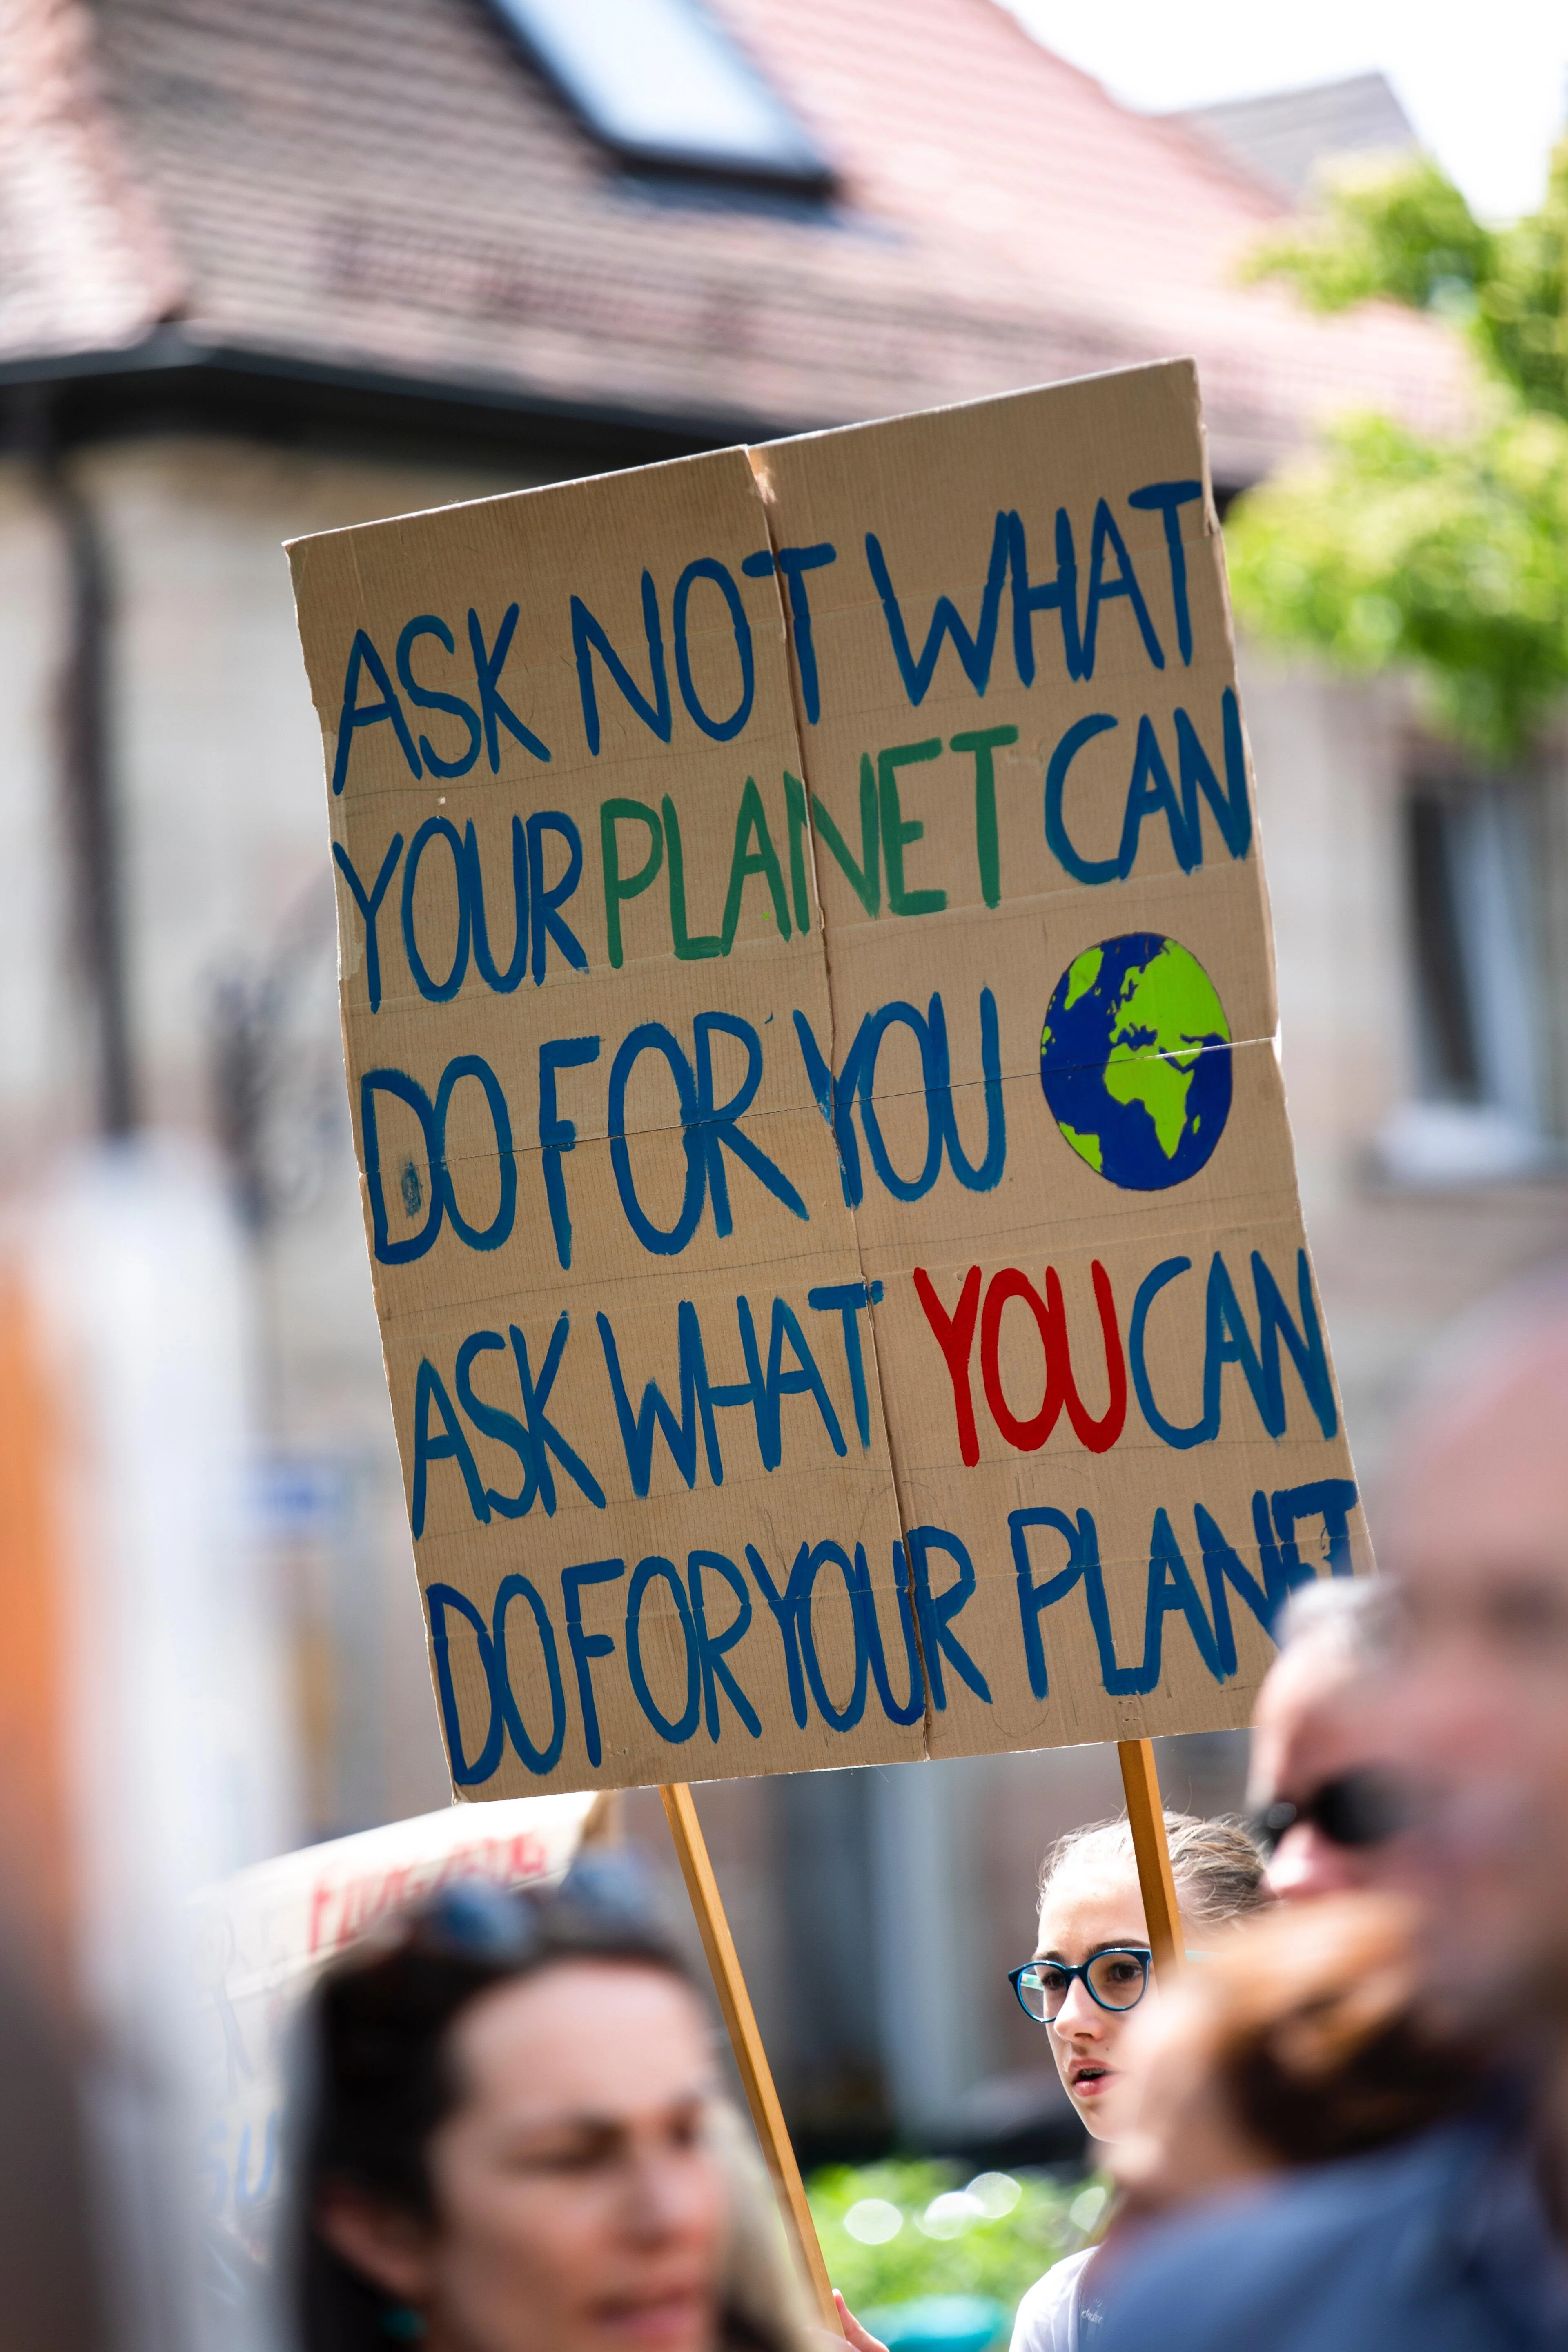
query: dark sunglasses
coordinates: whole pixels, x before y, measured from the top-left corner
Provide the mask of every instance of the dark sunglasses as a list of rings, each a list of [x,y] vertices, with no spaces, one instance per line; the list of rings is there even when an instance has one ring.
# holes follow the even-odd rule
[[[1322,1783],[1310,1796],[1300,1801],[1280,1799],[1254,1817],[1253,1828],[1271,1858],[1290,1829],[1302,1824],[1313,1826],[1333,1844],[1350,1850],[1370,1849],[1385,1843],[1410,1825],[1415,1813],[1410,1790],[1395,1775],[1381,1768],[1368,1766],[1349,1770]]]
[[[419,1910],[412,1930],[416,1942],[502,1963],[525,1960],[548,1939],[552,1922],[580,1921],[607,1932],[656,1933],[659,1923],[657,1897],[647,1872],[631,1853],[616,1851],[583,1855],[555,1887],[501,1887],[479,1877],[457,1878]]]

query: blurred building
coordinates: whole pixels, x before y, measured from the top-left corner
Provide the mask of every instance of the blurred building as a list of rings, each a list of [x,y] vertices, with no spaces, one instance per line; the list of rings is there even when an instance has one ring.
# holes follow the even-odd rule
[[[1376,404],[1437,425],[1466,398],[1458,354],[1437,328],[1382,308],[1328,322],[1237,280],[1236,265],[1357,110],[1321,108],[1268,161],[1263,116],[1159,121],[1132,115],[980,0],[12,0],[0,63],[0,684],[8,732],[0,783],[0,1173],[83,1131],[147,1121],[214,1132],[227,1149],[250,1229],[267,1349],[271,1540],[290,1607],[320,1832],[424,1811],[446,1793],[364,1252],[339,1053],[321,747],[296,642],[281,541],[300,533],[570,476],[1189,351],[1200,361],[1216,487],[1226,496],[1255,480],[1339,408]],[[1555,1175],[1568,1109],[1563,761],[1498,780],[1423,738],[1398,688],[1351,688],[1246,660],[1277,928],[1286,1075],[1352,1439],[1370,1470],[1407,1364],[1453,1307],[1563,1244],[1568,1205]],[[1032,1871],[1052,1832],[1117,1801],[1113,1760],[1088,1751],[715,1790],[704,1806],[785,2093],[819,2141],[1005,2110],[974,2085],[1044,2060],[999,1979],[1028,1937]],[[1234,1757],[1200,1741],[1171,1759],[1173,1793],[1217,1805],[1234,1795]]]
[[[1327,168],[1373,164],[1416,151],[1420,142],[1388,79],[1374,72],[1320,84],[1220,102],[1170,116],[1221,150],[1234,164],[1272,188],[1286,202],[1295,204],[1310,196]]]

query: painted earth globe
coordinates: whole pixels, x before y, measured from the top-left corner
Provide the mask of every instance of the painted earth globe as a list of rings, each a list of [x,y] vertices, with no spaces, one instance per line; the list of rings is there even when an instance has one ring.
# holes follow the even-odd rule
[[[1219,997],[1203,965],[1178,942],[1155,933],[1131,933],[1107,940],[1079,954],[1060,979],[1051,998],[1042,1034],[1041,1078],[1047,1105],[1066,1141],[1100,1177],[1123,1189],[1159,1191],[1185,1181],[1207,1164],[1224,1130],[1232,1101],[1230,1031]]]

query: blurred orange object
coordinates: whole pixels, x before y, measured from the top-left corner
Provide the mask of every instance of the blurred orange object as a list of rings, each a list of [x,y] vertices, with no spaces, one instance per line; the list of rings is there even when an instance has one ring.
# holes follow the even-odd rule
[[[53,2005],[68,2006],[75,1983],[75,1891],[64,1728],[68,1604],[64,1588],[58,1423],[39,1344],[38,1319],[23,1277],[11,1265],[0,1268],[0,1619],[5,1633],[0,1646],[0,1877],[7,1891],[8,1923],[16,1954]]]

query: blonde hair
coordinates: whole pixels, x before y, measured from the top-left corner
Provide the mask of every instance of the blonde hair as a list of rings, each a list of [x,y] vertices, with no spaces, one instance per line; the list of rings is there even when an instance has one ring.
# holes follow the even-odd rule
[[[1217,1924],[1266,1908],[1273,1899],[1265,1882],[1266,1857],[1247,1826],[1230,1816],[1207,1819],[1166,1810],[1163,1818],[1177,1895],[1183,1912],[1194,1923]],[[1058,1877],[1069,1867],[1100,1871],[1136,1867],[1131,1824],[1124,1817],[1072,1831],[1056,1842],[1046,1855],[1039,1885],[1039,1902],[1043,1906]]]
[[[709,2109],[709,2137],[727,2179],[729,2200],[727,2243],[723,2270],[724,2322],[720,2335],[720,2352],[817,2352],[825,2340],[810,2299],[786,2242],[778,2207],[749,2124],[742,2113],[721,2098]]]

